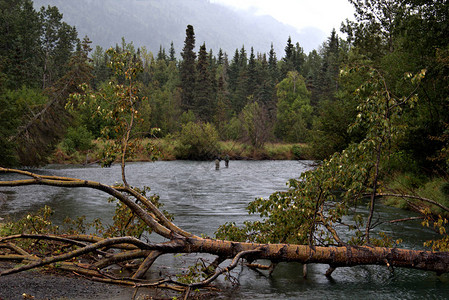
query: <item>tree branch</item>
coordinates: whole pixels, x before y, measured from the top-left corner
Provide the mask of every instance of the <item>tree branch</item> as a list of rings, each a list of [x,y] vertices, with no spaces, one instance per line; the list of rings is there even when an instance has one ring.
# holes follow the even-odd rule
[[[389,193],[378,193],[377,196],[380,197],[395,197],[409,199],[413,199],[422,201],[436,206],[442,209],[447,212],[449,212],[449,208],[440,203],[428,198],[412,195],[397,194]]]
[[[215,272],[216,273],[205,280],[197,283],[190,284],[189,287],[192,288],[197,288],[202,287],[208,285],[216,279],[217,277],[226,272],[228,272],[235,268],[237,265],[239,260],[244,256],[257,253],[261,251],[261,250],[256,249],[254,250],[247,250],[239,252],[234,258],[229,266],[220,270]]]
[[[85,254],[95,251],[100,248],[116,244],[128,243],[133,244],[141,248],[149,250],[168,250],[172,251],[179,246],[177,242],[173,242],[165,244],[148,244],[141,241],[133,237],[118,237],[116,238],[112,238],[98,242],[94,244],[57,256],[49,257],[45,258],[30,264],[13,269],[11,269],[0,272],[0,276],[17,273],[50,264],[70,259]]]

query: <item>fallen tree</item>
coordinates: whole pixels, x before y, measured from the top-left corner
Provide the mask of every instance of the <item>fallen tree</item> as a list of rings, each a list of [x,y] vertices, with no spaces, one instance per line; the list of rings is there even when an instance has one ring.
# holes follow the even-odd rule
[[[431,271],[441,274],[449,272],[449,252],[441,252],[410,250],[385,247],[363,246],[324,246],[238,242],[200,237],[187,232],[178,227],[171,221],[148,199],[135,189],[128,187],[107,185],[97,182],[71,178],[39,175],[22,170],[0,168],[0,173],[13,173],[23,175],[24,179],[0,182],[1,187],[13,187],[29,185],[43,185],[74,188],[84,187],[100,190],[120,200],[152,230],[167,240],[161,243],[149,243],[132,236],[116,237],[101,237],[93,235],[47,234],[20,234],[0,237],[1,260],[7,260],[21,262],[21,266],[0,272],[2,276],[45,266],[71,271],[99,281],[130,285],[138,287],[153,287],[168,288],[178,291],[187,291],[202,287],[209,287],[214,280],[222,274],[227,273],[236,267],[239,260],[246,260],[250,266],[261,269],[265,266],[252,263],[260,259],[268,260],[275,264],[282,262],[299,262],[303,264],[317,263],[330,265],[325,275],[329,277],[336,268],[360,265],[384,265],[391,268],[400,267]],[[172,278],[161,278],[157,280],[145,280],[145,274],[160,256],[174,253],[205,253],[215,255],[217,259],[202,271],[206,273],[204,280],[188,283]],[[61,253],[55,250],[46,252],[46,256],[39,255],[35,247],[24,249],[17,242],[24,240],[33,240],[53,244]],[[123,265],[130,262],[134,265],[129,276],[120,278],[107,271],[113,265]],[[73,259],[85,256],[83,263]],[[228,265],[224,263],[228,258],[232,260]]]

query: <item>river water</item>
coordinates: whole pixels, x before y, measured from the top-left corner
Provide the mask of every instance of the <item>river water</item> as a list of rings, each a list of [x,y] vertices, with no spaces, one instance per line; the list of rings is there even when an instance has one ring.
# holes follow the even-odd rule
[[[137,187],[150,186],[153,193],[158,194],[165,210],[175,215],[175,223],[184,229],[198,235],[202,234],[213,236],[218,226],[226,222],[235,222],[241,225],[245,220],[257,218],[248,214],[245,209],[248,203],[257,197],[267,197],[275,191],[285,190],[288,179],[296,178],[311,165],[306,161],[231,161],[228,169],[223,164],[219,170],[215,170],[215,164],[211,162],[177,161],[152,163],[131,163],[127,165],[127,179],[130,184]],[[232,275],[239,280],[240,284],[232,287],[229,283],[220,283],[228,287],[221,298],[238,299],[299,299],[346,299],[350,297],[370,299],[449,299],[449,275],[438,276],[433,273],[404,269],[396,269],[393,273],[385,267],[367,266],[337,269],[330,279],[323,276],[328,266],[322,265],[309,265],[307,278],[302,278],[302,265],[293,263],[279,265],[270,277],[239,267]],[[67,216],[74,218],[85,214],[87,221],[99,218],[108,223],[114,212],[115,204],[108,202],[104,193],[83,188],[72,189],[40,186],[27,186],[19,188],[1,188],[0,192],[7,194],[7,200],[0,204],[0,217],[18,218],[47,204],[55,210],[54,221],[59,224]],[[114,165],[110,168],[100,168],[96,166],[61,166],[51,165],[34,171],[41,174],[56,175],[97,181],[109,184],[113,184],[121,181],[120,166]],[[419,222],[410,222],[397,225],[383,225],[379,229],[404,240],[400,247],[420,249],[424,241],[433,237],[433,233],[419,225]],[[155,265],[155,273],[177,273],[184,261],[193,262],[197,257],[167,255]],[[380,210],[376,216],[377,220],[389,220],[407,217],[411,213],[392,208],[379,206]],[[6,175],[2,174],[0,180],[19,178],[15,175]]]

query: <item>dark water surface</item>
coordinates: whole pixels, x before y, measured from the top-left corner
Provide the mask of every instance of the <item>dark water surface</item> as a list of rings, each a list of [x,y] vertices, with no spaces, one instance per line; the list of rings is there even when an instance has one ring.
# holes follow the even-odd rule
[[[228,169],[223,166],[217,171],[213,162],[172,161],[174,162],[132,163],[127,165],[127,179],[131,185],[139,187],[148,186],[159,196],[164,209],[175,215],[175,223],[184,229],[198,235],[203,234],[212,236],[220,224],[233,221],[240,224],[244,221],[256,217],[247,215],[245,208],[250,201],[257,197],[266,197],[276,190],[285,190],[288,179],[297,177],[308,168],[308,162],[288,161],[231,161]],[[433,273],[402,269],[396,269],[393,273],[385,267],[370,266],[366,267],[340,268],[335,271],[330,280],[324,276],[327,266],[323,265],[310,265],[308,279],[302,278],[302,265],[294,263],[278,265],[271,278],[244,268],[238,268],[232,275],[239,279],[240,285],[229,289],[223,298],[246,299],[349,299],[449,299],[449,276],[445,275],[438,277]],[[55,209],[54,222],[61,222],[67,216],[74,218],[83,215],[89,220],[100,218],[106,221],[111,219],[116,205],[108,202],[104,193],[83,188],[71,189],[40,186],[28,186],[19,188],[4,188],[0,190],[7,194],[7,201],[0,203],[0,217],[18,217],[47,205]],[[120,167],[116,164],[110,168],[62,166],[50,166],[34,171],[41,174],[56,175],[92,180],[110,184],[121,181]],[[432,238],[433,234],[419,225],[419,221],[396,225],[382,225],[381,229],[396,238],[401,237],[404,241],[401,247],[412,248],[422,248],[423,241]],[[180,267],[184,261],[193,262],[199,257],[166,255],[157,265],[156,273],[180,273]],[[381,206],[380,212],[376,216],[377,220],[398,219],[408,215],[403,211]],[[0,175],[0,180],[19,178],[14,175]]]

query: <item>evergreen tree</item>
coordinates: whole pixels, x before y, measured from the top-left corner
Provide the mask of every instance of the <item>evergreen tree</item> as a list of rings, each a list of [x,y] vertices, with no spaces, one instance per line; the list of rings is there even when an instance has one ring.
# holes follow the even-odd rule
[[[322,53],[322,63],[318,73],[317,80],[315,88],[315,93],[317,98],[324,100],[330,100],[334,99],[334,96],[338,89],[338,80],[340,65],[342,63],[339,56],[340,54],[339,39],[336,33],[335,29],[333,29],[330,36],[327,41],[323,44]]]
[[[216,102],[217,90],[217,71],[218,67],[217,60],[213,53],[212,49],[211,49],[208,55],[209,66],[208,66],[210,82],[211,89],[211,93],[210,97],[212,98],[214,103]]]
[[[235,89],[232,96],[232,107],[237,114],[239,113],[247,103],[247,97],[249,96],[248,85],[248,60],[245,48],[243,45],[239,52],[238,59],[238,76],[235,83]]]
[[[165,61],[167,60],[167,56],[165,51],[165,47],[164,49],[161,44],[160,47],[159,51],[157,55],[157,61]]]
[[[352,21],[346,20],[346,24],[342,25],[341,30],[348,35],[348,41],[358,48],[367,57],[376,61],[389,52],[393,52],[395,47],[395,38],[401,34],[402,29],[400,25],[403,21],[405,16],[412,11],[411,7],[402,1],[382,0],[348,0],[353,4],[356,9],[356,21]],[[432,8],[435,2],[440,1],[430,1]],[[426,3],[420,0],[416,2]],[[412,30],[411,26],[408,30]]]
[[[92,53],[93,75],[92,85],[94,88],[98,88],[100,84],[101,83],[109,79],[111,75],[111,71],[108,67],[108,63],[109,59],[107,54],[103,49],[101,46],[97,45],[93,53]]]
[[[182,60],[180,67],[180,71],[181,87],[182,91],[181,96],[181,104],[184,111],[188,111],[188,110],[193,108],[194,102],[194,98],[196,75],[196,70],[195,66],[196,54],[194,51],[195,45],[195,38],[194,29],[192,25],[188,25],[186,31],[186,36],[183,51],[181,52]]]
[[[214,90],[212,88],[211,75],[209,72],[209,60],[205,44],[202,44],[200,48],[198,56],[198,60],[196,68],[197,75],[194,98],[194,110],[198,118],[205,122],[211,122],[214,114],[214,99],[212,91]]]
[[[39,14],[34,10],[32,1],[28,0],[0,0],[0,70],[5,76],[4,85],[9,88],[16,89],[24,85],[36,87],[41,87],[40,82],[41,66],[39,60],[41,48],[40,36],[41,30],[41,24]]]
[[[217,62],[218,65],[222,65],[224,62],[224,57],[222,49],[220,48],[218,53]]]
[[[240,69],[246,68],[247,66],[248,60],[246,51],[244,46],[244,44],[240,50],[239,55],[239,63]]]
[[[303,49],[298,42],[296,45],[294,51],[293,61],[294,69],[295,70],[300,74],[302,75],[303,73],[303,67],[305,60],[305,54]]]
[[[176,60],[176,54],[173,42],[173,40],[170,45],[169,54],[169,61],[171,62],[175,62]]]
[[[283,59],[284,62],[288,63],[293,61],[294,55],[294,46],[292,43],[290,35],[287,41],[287,44],[285,48],[285,55]]]
[[[295,70],[294,61],[295,51],[293,43],[292,45],[291,37],[289,37],[287,41],[287,44],[285,48],[285,55],[282,59],[281,72],[282,79],[286,77],[288,72],[291,71]]]
[[[20,112],[18,108],[17,101],[12,97],[11,93],[7,93],[5,86],[6,77],[7,76],[0,72],[0,107],[3,107],[0,110],[0,134],[2,137],[0,140],[0,165],[7,167],[14,166],[17,164],[17,160],[15,148],[17,147],[16,143],[9,139],[15,134],[17,128],[20,124]],[[29,101],[29,97],[27,100]]]
[[[229,138],[226,133],[226,127],[232,115],[232,110],[230,106],[231,104],[229,99],[230,95],[228,88],[228,70],[229,66],[226,53],[223,58],[223,63],[218,65],[217,72],[218,80],[217,78],[216,108],[214,122],[221,138],[223,139],[227,139]]]
[[[277,59],[276,54],[274,50],[273,43],[271,43],[271,48],[269,52],[268,64],[269,70],[270,75],[273,82],[277,83],[279,79],[279,72],[277,63]]]
[[[236,49],[232,60],[229,67],[229,73],[228,71],[229,77],[229,89],[232,93],[236,90],[240,67],[240,56],[239,51],[240,50]]]
[[[303,72],[306,82],[307,88],[312,92],[311,99],[311,105],[316,106],[319,101],[319,94],[317,91],[319,88],[319,72],[321,68],[322,62],[322,58],[316,50],[312,50],[306,57],[304,65]]]
[[[275,88],[276,82],[271,78],[270,73],[269,63],[267,61],[265,53],[259,60],[257,74],[257,79],[258,84],[257,89],[256,96],[259,102],[267,109],[270,114],[274,111],[276,107],[275,96]]]
[[[62,21],[63,16],[59,11],[57,7],[48,6],[46,10],[43,6],[39,13],[42,25],[42,55],[41,57],[43,69],[42,80],[42,87],[45,88],[51,85],[64,74],[67,72],[67,68],[66,64],[69,60],[74,50],[75,45],[78,43],[77,33],[75,28]]]
[[[12,139],[19,145],[27,145],[27,147],[17,147],[17,153],[20,165],[33,166],[47,163],[47,158],[54,150],[57,144],[64,136],[68,127],[73,120],[73,115],[65,108],[70,94],[81,91],[80,85],[91,80],[92,72],[91,60],[87,57],[91,49],[89,40],[85,38],[67,64],[68,71],[47,91],[48,99],[45,103],[40,105],[37,110],[32,104],[28,109],[34,109],[33,113],[27,116],[23,116],[22,125]]]
[[[258,77],[256,66],[256,60],[253,47],[251,47],[251,51],[249,60],[248,64],[247,91],[248,95],[253,95],[255,94],[258,83],[257,81]]]

